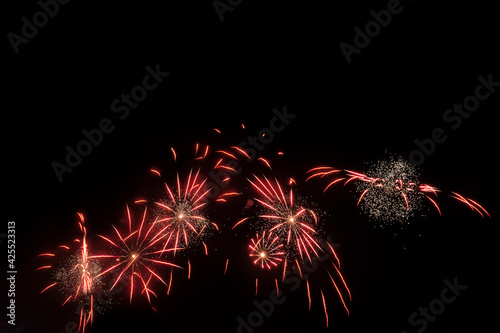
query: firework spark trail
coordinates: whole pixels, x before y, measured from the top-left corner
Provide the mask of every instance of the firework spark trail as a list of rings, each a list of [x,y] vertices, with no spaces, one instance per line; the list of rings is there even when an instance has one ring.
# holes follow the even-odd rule
[[[349,300],[353,300],[352,299],[351,293],[344,278],[336,264],[333,261],[331,262],[336,271],[337,274],[340,278],[344,286],[344,287],[347,291],[349,296]],[[339,293],[339,297],[340,295],[342,299],[342,297],[338,288],[336,287],[336,288]],[[329,273],[331,279],[333,280],[333,279]],[[346,308],[347,312],[348,312],[347,306]],[[334,282],[334,286],[336,286],[336,285]],[[345,306],[345,303],[344,304]]]
[[[379,161],[372,165],[366,174],[350,170],[342,170],[327,166],[316,167],[306,171],[309,175],[306,180],[316,178],[323,179],[329,179],[323,193],[337,183],[344,181],[344,186],[351,182],[357,182],[357,189],[360,194],[357,202],[370,217],[390,223],[392,222],[406,220],[422,207],[422,199],[427,199],[441,216],[441,210],[436,200],[440,190],[436,187],[419,182],[419,175],[415,167],[402,158],[397,159],[391,158]],[[468,206],[482,216],[490,214],[478,203],[455,192],[451,192],[450,196]]]
[[[129,207],[127,206],[127,215],[129,230],[128,234],[123,235],[113,226],[116,238],[114,238],[98,235],[116,250],[119,254],[104,254],[91,256],[91,258],[107,258],[114,259],[113,263],[106,269],[97,276],[105,275],[117,271],[118,273],[109,291],[114,289],[118,282],[126,277],[130,282],[130,302],[132,302],[134,292],[137,288],[141,290],[141,294],[145,294],[150,305],[151,303],[151,295],[157,297],[155,292],[151,288],[150,284],[152,279],[159,281],[169,288],[169,286],[163,279],[157,269],[159,267],[181,267],[165,260],[159,259],[158,256],[165,253],[180,250],[180,248],[166,248],[155,250],[160,247],[160,242],[163,238],[163,234],[165,227],[157,233],[153,232],[154,227],[158,224],[157,219],[147,227],[146,222],[147,208],[144,209],[141,221],[138,226],[134,229]],[[138,280],[138,287],[133,281]]]
[[[340,290],[334,280],[334,279],[328,271],[327,270],[328,275],[330,278],[332,283],[336,290],[347,313],[349,316],[349,311],[344,299]],[[348,288],[347,290],[349,291],[349,295],[350,297],[350,292]]]
[[[321,294],[322,302],[324,310],[326,321],[326,327],[328,327],[329,323],[328,315],[325,299],[324,295],[322,290],[320,290]]]
[[[58,248],[64,250],[67,263],[61,267],[57,268],[52,265],[39,266],[36,270],[54,270],[54,274],[56,281],[43,289],[40,293],[41,294],[54,287],[59,286],[61,291],[68,294],[62,304],[61,307],[70,302],[80,301],[89,304],[89,308],[80,307],[79,322],[78,330],[84,332],[87,326],[93,324],[94,312],[94,290],[96,285],[100,284],[100,280],[97,275],[100,268],[98,264],[90,260],[87,241],[87,231],[83,213],[77,213],[79,219],[77,223],[82,234],[82,239],[77,238],[73,242],[77,247],[76,255],[71,256],[68,251],[72,250],[69,245],[59,245]],[[57,258],[55,253],[41,253],[39,257]]]
[[[247,217],[244,217],[246,218],[243,218],[237,222],[235,224],[232,228],[233,229],[237,226],[243,223],[249,219],[251,218]]]
[[[311,298],[310,289],[309,282],[310,281],[306,280],[306,285],[308,300],[308,310],[312,309],[311,308]]]
[[[266,158],[260,157],[257,159],[270,169],[272,170],[270,162]]]
[[[483,217],[484,217],[483,212],[489,216],[487,217],[491,217],[491,215],[479,204],[473,200],[469,198],[466,198],[459,194],[455,192],[451,192],[451,197],[465,204],[478,213]]]

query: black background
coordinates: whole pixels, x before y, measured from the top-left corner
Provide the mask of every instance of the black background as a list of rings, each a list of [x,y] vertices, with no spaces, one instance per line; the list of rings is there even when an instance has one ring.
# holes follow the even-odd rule
[[[25,332],[63,332],[66,321],[77,319],[71,305],[60,308],[56,293],[39,295],[39,291],[49,282],[48,275],[34,271],[39,265],[37,254],[60,244],[77,233],[75,228],[76,212],[84,212],[90,231],[104,234],[124,215],[125,203],[150,194],[148,169],[156,165],[171,174],[175,171],[169,148],[174,145],[180,154],[191,154],[195,142],[232,146],[269,125],[273,107],[298,116],[261,153],[275,162],[274,174],[283,180],[295,176],[299,189],[328,214],[321,231],[341,246],[337,249],[353,296],[348,317],[331,289],[327,295],[330,327],[326,328],[318,286],[314,286],[312,311],[308,311],[304,285],[297,292],[284,291],[287,299],[255,332],[355,332],[375,329],[386,332],[415,331],[408,323],[408,316],[440,295],[444,279],[457,280],[469,288],[430,325],[425,332],[485,332],[495,328],[498,303],[498,188],[497,116],[499,103],[498,90],[455,131],[442,121],[443,112],[473,93],[480,75],[499,81],[498,19],[492,3],[471,1],[440,4],[430,1],[402,2],[404,8],[348,65],[338,45],[343,41],[352,44],[355,26],[363,27],[372,18],[369,11],[387,8],[387,1],[294,2],[244,1],[220,20],[211,1],[160,3],[151,1],[106,3],[71,1],[16,54],[4,37],[5,64],[2,132],[3,174],[2,224],[16,220],[17,244],[17,324],[14,330],[2,320],[2,331]],[[126,300],[96,318],[90,332],[197,332],[201,331],[236,332],[238,315],[245,318],[254,309],[253,282],[257,274],[243,249],[251,229],[233,233],[230,228],[241,216],[248,192],[242,175],[233,185],[246,194],[219,209],[211,207],[210,215],[221,224],[221,232],[210,239],[211,254],[206,258],[199,250],[193,253],[193,277],[177,276],[170,295],[155,300],[157,314],[139,301],[129,306]],[[323,194],[321,182],[304,183],[306,170],[320,164],[365,171],[367,163],[394,155],[407,156],[416,147],[413,140],[428,138],[435,127],[443,127],[448,137],[421,166],[422,180],[445,190],[453,190],[480,201],[493,216],[485,219],[441,193],[442,218],[432,210],[406,227],[373,228],[375,224],[357,210],[354,194],[341,187]],[[55,160],[64,162],[66,144],[74,147],[82,138],[81,130],[95,128],[102,118],[110,117],[117,128],[59,184],[50,164]],[[157,66],[171,75],[121,122],[110,110],[111,102],[142,82],[146,66]],[[4,6],[4,36],[11,32],[20,33],[22,16],[30,18],[40,8],[35,1],[20,1]],[[256,300],[265,299],[272,286],[264,286]],[[246,165],[244,175],[259,169],[256,162]],[[229,274],[223,276],[224,262],[230,256]],[[286,156],[276,159],[276,152],[282,150]],[[240,130],[240,123],[246,123],[246,131]],[[221,128],[221,136],[211,130]]]

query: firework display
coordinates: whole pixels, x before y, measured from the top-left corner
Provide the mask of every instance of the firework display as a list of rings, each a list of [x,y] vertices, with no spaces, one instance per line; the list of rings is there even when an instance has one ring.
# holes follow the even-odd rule
[[[255,275],[255,295],[259,295],[259,289],[272,284],[279,296],[281,285],[290,271],[306,282],[303,288],[309,310],[313,304],[318,304],[324,313],[326,327],[331,320],[327,305],[333,303],[328,297],[332,295],[349,316],[349,304],[352,299],[351,292],[342,272],[339,258],[331,242],[326,241],[322,231],[327,219],[326,214],[308,197],[299,195],[297,180],[290,178],[285,182],[265,173],[246,177],[246,187],[239,190],[224,190],[234,175],[240,174],[236,161],[257,161],[253,166],[273,173],[275,168],[267,157],[253,156],[239,146],[217,149],[195,143],[190,167],[165,174],[155,167],[149,170],[156,182],[160,179],[163,191],[161,197],[138,199],[125,206],[125,223],[112,222],[110,235],[97,235],[104,250],[94,254],[88,243],[87,228],[83,214],[78,213],[78,225],[81,236],[66,244],[60,245],[56,251],[38,254],[43,263],[36,271],[51,271],[51,281],[41,291],[42,295],[56,290],[61,296],[61,306],[75,301],[86,305],[79,307],[79,331],[85,332],[93,322],[97,307],[96,291],[111,293],[120,286],[126,286],[128,303],[137,298],[145,299],[154,311],[153,300],[170,293],[174,271],[184,271],[191,280],[192,262],[187,254],[193,249],[203,249],[206,258],[210,252],[206,240],[215,233],[222,234],[229,231],[250,230],[246,235],[247,253],[238,253],[239,258],[245,258],[250,263]],[[429,205],[435,209],[438,215],[442,214],[437,198],[442,189],[422,182],[419,171],[404,159],[391,157],[374,163],[364,172],[340,169],[329,166],[318,166],[307,171],[307,182],[314,179],[327,180],[323,193],[338,184],[353,184],[357,195],[357,206],[372,219],[385,224],[408,221]],[[230,204],[230,198],[246,195],[245,211],[247,215],[233,221],[229,227],[222,226],[211,219],[211,204]],[[475,201],[455,192],[448,195],[482,216],[490,216],[487,210]],[[224,185],[217,188],[208,178],[209,172],[220,172],[220,183]],[[303,268],[314,264],[321,268],[317,274],[303,274]],[[184,157],[173,148],[169,150],[176,164]],[[221,264],[227,275],[230,259],[226,258]],[[214,127],[213,132],[220,136],[223,131]],[[285,156],[280,150],[276,156]],[[189,258],[181,264],[182,258]]]

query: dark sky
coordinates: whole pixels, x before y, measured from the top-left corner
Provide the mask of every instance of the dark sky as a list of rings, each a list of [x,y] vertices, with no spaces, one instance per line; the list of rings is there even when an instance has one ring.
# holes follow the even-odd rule
[[[497,280],[500,229],[498,225],[498,129],[499,83],[498,18],[492,4],[465,2],[438,5],[431,1],[372,1],[310,2],[217,0],[220,6],[234,4],[220,18],[211,0],[194,2],[177,1],[164,6],[152,1],[105,4],[73,1],[63,5],[35,33],[13,48],[12,33],[21,36],[23,27],[42,7],[35,1],[19,1],[4,8],[4,103],[2,140],[3,166],[2,233],[6,232],[8,221],[16,221],[16,329],[0,320],[4,332],[65,332],[66,322],[77,319],[73,304],[61,308],[56,293],[38,294],[50,281],[49,275],[34,271],[41,264],[36,255],[76,237],[76,211],[86,214],[90,244],[102,244],[94,234],[108,234],[124,215],[126,204],[141,196],[151,199],[158,195],[148,169],[158,167],[171,179],[177,168],[170,155],[171,146],[184,158],[191,154],[195,141],[221,148],[236,145],[269,126],[275,108],[296,116],[259,154],[273,162],[273,175],[284,181],[293,176],[297,181],[297,190],[326,214],[321,223],[321,234],[339,245],[338,252],[353,298],[348,317],[326,278],[319,273],[311,276],[312,309],[308,312],[304,281],[296,292],[283,285],[285,300],[254,332],[354,332],[370,330],[389,332],[415,332],[424,325],[411,326],[408,320],[412,314],[441,296],[445,279],[468,287],[425,328],[425,332],[479,332],[496,327],[499,295]],[[242,207],[253,194],[244,178],[264,170],[258,161],[242,163],[242,171],[230,186],[244,195],[224,205],[210,204],[206,213],[222,227],[209,240],[209,257],[198,249],[189,254],[194,267],[190,281],[179,272],[169,295],[158,285],[157,314],[139,299],[129,307],[126,298],[97,316],[89,332],[186,331],[236,332],[239,317],[246,319],[256,309],[253,302],[266,300],[272,289],[272,274],[263,275],[252,266],[245,248],[252,231],[249,227],[233,233],[231,226],[247,212]],[[415,140],[428,142],[437,128],[446,136],[420,164],[421,180],[440,188],[441,217],[430,207],[406,226],[380,228],[357,208],[354,187],[337,187],[323,194],[324,182],[304,182],[307,170],[318,165],[331,165],[343,169],[366,170],[370,163],[393,155],[408,158],[417,147]],[[75,148],[84,137],[83,131],[98,128],[103,119],[109,119],[114,129],[75,167],[59,181],[51,165],[56,161],[64,163],[67,146]],[[356,26],[362,30],[374,17],[372,13],[389,8],[398,13],[347,61],[339,44],[355,45]],[[170,74],[127,113],[122,102],[112,103],[143,83],[144,76],[156,68]],[[448,110],[476,95],[480,76],[494,84],[478,89],[482,95],[489,94],[474,111],[461,116]],[[484,219],[447,195],[453,190],[480,202],[493,217]],[[319,287],[325,290],[330,326],[326,328]],[[254,296],[254,278],[261,276],[263,283],[258,296]],[[225,258],[231,258],[228,273],[223,276]],[[7,290],[2,290],[2,305],[7,303]],[[182,173],[189,164],[178,163]],[[1,250],[6,257],[5,238]]]

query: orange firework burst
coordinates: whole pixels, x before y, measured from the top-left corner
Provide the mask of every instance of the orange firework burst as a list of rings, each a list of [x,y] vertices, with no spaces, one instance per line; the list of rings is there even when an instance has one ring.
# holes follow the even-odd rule
[[[152,280],[156,280],[162,282],[167,288],[171,287],[164,280],[157,271],[157,267],[180,267],[168,261],[159,258],[163,253],[179,250],[178,248],[161,248],[160,242],[163,238],[163,233],[165,228],[156,233],[152,231],[157,224],[157,220],[153,221],[148,228],[145,224],[147,212],[146,207],[142,215],[142,219],[137,228],[133,229],[130,209],[127,204],[128,230],[128,234],[123,235],[113,226],[116,236],[114,240],[104,236],[98,235],[114,248],[119,253],[92,256],[92,258],[110,258],[115,260],[110,267],[104,270],[99,276],[107,274],[111,272],[118,272],[110,289],[111,291],[119,282],[126,279],[129,284],[130,296],[131,303],[135,289],[139,289],[141,294],[145,294],[149,303],[151,304],[150,295],[157,297],[156,293],[151,289]],[[134,282],[136,279],[139,283]]]
[[[284,245],[278,242],[279,236],[273,235],[271,231],[266,237],[266,231],[264,231],[261,236],[257,234],[255,238],[251,239],[251,244],[249,245],[250,251],[250,257],[255,259],[253,264],[259,265],[263,268],[271,269],[271,267],[276,267],[283,259],[282,258],[284,254],[282,250],[283,246]]]
[[[80,306],[79,330],[84,332],[87,325],[92,324],[94,315],[94,295],[96,288],[102,285],[98,275],[101,267],[95,260],[91,260],[89,256],[86,237],[87,233],[83,214],[77,213],[79,218],[78,225],[80,230],[83,234],[82,237],[74,240],[71,245],[60,245],[57,252],[49,253],[44,253],[37,255],[40,257],[54,260],[59,258],[59,263],[53,263],[41,266],[36,271],[51,270],[54,282],[43,289],[41,294],[56,286],[64,296],[64,300],[62,306],[70,302],[79,302],[88,306]],[[60,258],[59,251],[63,251],[63,257]]]

